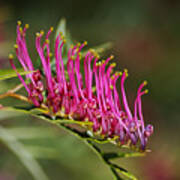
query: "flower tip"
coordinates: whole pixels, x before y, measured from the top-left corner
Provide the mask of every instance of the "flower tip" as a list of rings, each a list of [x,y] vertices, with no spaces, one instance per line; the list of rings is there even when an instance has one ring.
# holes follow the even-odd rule
[[[97,53],[95,56],[98,60],[100,57]]]
[[[145,81],[143,83],[144,85],[148,85],[146,84],[149,82]]]
[[[114,57],[114,55],[112,55],[111,54],[110,59],[113,59]]]
[[[115,72],[115,76],[118,76],[119,74],[119,72]]]
[[[50,52],[49,55],[51,57],[54,55]]]
[[[102,60],[102,64],[106,63],[105,62],[105,60]]]
[[[122,74],[122,72],[116,72],[115,75],[117,76],[121,76]]]
[[[44,35],[44,31],[42,29],[40,32],[41,35]]]
[[[50,27],[50,28],[51,33],[54,29],[54,27]]]
[[[10,60],[14,58],[13,54],[9,54],[8,58],[10,59]]]
[[[75,50],[76,50],[77,53],[79,50],[78,46]]]
[[[25,28],[28,29],[29,28],[29,24],[25,24]]]
[[[113,74],[111,77],[111,80],[114,80],[116,75],[116,72],[114,76]]]
[[[111,85],[110,84],[110,89],[113,90],[113,86]]]
[[[128,73],[128,69],[125,68],[124,71],[126,73]]]
[[[146,94],[150,91],[147,89],[144,91],[145,93]]]
[[[65,113],[63,112],[65,112],[65,107],[63,105],[61,108],[61,112]]]
[[[14,44],[14,48],[17,49],[18,49],[18,45],[16,44]]]
[[[64,38],[63,43],[66,43],[66,39],[65,40]]]
[[[81,43],[79,41],[77,44],[77,47],[80,47]]]
[[[38,33],[37,31],[36,36],[39,37],[40,35],[39,31]]]
[[[23,30],[22,27],[19,27],[19,30],[22,35]]]
[[[98,68],[101,64],[101,62],[97,62],[96,65]]]
[[[17,22],[17,26],[18,24],[20,26],[22,23],[19,19]]]
[[[83,44],[86,45],[89,43],[86,41],[85,40]]]
[[[123,74],[120,70],[119,75],[119,76],[123,76],[121,75]]]
[[[89,118],[87,117],[85,117],[84,121],[87,122],[89,121]]]
[[[96,49],[89,49],[89,53],[91,53],[95,58],[99,59],[100,58],[99,54],[94,50]]]
[[[126,69],[124,69],[125,76],[128,77],[128,70]]]
[[[116,65],[116,63],[111,63],[110,65],[111,67],[115,67]]]
[[[78,55],[81,60],[82,57],[82,53],[80,52],[79,51]]]

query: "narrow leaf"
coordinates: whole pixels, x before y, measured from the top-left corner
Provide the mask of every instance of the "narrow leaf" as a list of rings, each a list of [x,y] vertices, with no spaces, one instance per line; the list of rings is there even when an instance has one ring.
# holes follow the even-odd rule
[[[27,150],[28,151],[32,154],[34,158],[43,159],[52,159],[57,160],[59,155],[59,152],[53,147],[45,147],[34,145],[26,145],[25,147]]]
[[[5,111],[15,111],[21,113],[25,113],[33,116],[47,121],[52,123],[53,124],[78,124],[82,126],[92,126],[92,122],[86,122],[73,120],[67,119],[61,119],[53,120],[44,116],[43,114],[47,114],[48,112],[46,110],[39,108],[34,108],[31,110],[22,109],[18,108],[10,107],[5,107],[0,110]]]
[[[122,157],[120,158],[127,157],[139,156],[141,154],[135,153],[137,154],[129,153],[106,153],[102,152],[100,148],[96,146],[92,139],[94,138],[90,138],[86,132],[80,132],[77,130],[65,125],[67,123],[58,123],[61,121],[63,122],[63,118],[62,120],[53,120],[44,116],[40,115],[40,116],[36,114],[32,114],[27,111],[25,112],[36,117],[47,121],[52,124],[56,124],[57,126],[66,130],[80,139],[88,145],[99,157],[111,170],[113,174],[117,180],[121,180],[120,176],[118,175],[117,171],[124,175],[132,180],[137,180],[137,178],[132,174],[125,169],[117,165],[110,162],[109,160],[115,158]],[[65,118],[64,121],[67,121]],[[20,112],[24,112],[22,111],[20,110]],[[13,109],[12,107],[11,109]]]
[[[43,171],[41,167],[36,160],[32,157],[31,153],[30,153],[25,149],[24,145],[19,142],[7,129],[1,126],[0,127],[0,141],[1,141],[14,153],[27,169],[31,174],[34,178],[36,180],[41,180],[39,179],[48,180],[48,178],[44,172]]]
[[[1,69],[0,72],[0,80],[3,80],[15,77],[17,77],[17,76],[16,72],[12,69]],[[34,72],[32,71],[24,71],[24,69],[17,69],[17,70],[20,75],[24,75]]]
[[[65,37],[66,35],[66,22],[65,18],[62,18],[59,23],[57,27],[55,35],[55,40],[61,31]]]
[[[58,119],[56,120],[54,120],[53,123],[57,124],[58,123],[63,124],[61,123],[66,124],[78,124],[82,126],[87,126],[87,125],[91,126],[94,124],[91,122],[87,122],[74,120],[66,119],[59,119],[61,120]]]
[[[45,139],[49,138],[53,138],[56,136],[48,129],[50,128],[38,127],[39,128],[35,127],[10,127],[9,129],[8,127],[8,132],[12,134],[17,139],[21,140],[30,139],[36,139],[43,138],[41,139],[47,138]]]
[[[66,42],[67,52],[68,50],[71,46],[73,44],[73,40],[71,35],[69,31],[66,31]]]
[[[103,52],[111,48],[112,48],[112,43],[110,42],[108,42],[103,44],[90,48],[93,49],[97,52],[96,53],[100,54],[105,53]],[[84,51],[83,50],[82,57],[86,57],[85,56],[88,51],[88,50]]]

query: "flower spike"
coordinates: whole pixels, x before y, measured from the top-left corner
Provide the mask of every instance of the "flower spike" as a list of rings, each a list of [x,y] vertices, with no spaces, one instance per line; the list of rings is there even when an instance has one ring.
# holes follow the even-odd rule
[[[97,134],[104,138],[115,139],[115,144],[136,145],[140,142],[140,147],[143,151],[146,146],[148,138],[150,137],[154,130],[152,125],[145,126],[142,111],[142,106],[141,97],[149,91],[142,88],[147,85],[147,81],[145,81],[139,86],[134,104],[134,114],[130,109],[125,90],[125,81],[128,76],[128,72],[126,68],[123,72],[118,72],[112,73],[117,63],[108,63],[115,57],[112,55],[105,60],[99,61],[100,57],[95,50],[91,49],[86,53],[85,58],[81,54],[82,50],[87,44],[86,40],[85,42],[70,46],[67,52],[67,63],[65,66],[62,49],[66,41],[62,33],[59,33],[55,40],[54,48],[55,66],[56,73],[52,73],[50,59],[53,55],[50,50],[50,42],[49,38],[53,30],[52,26],[46,34],[44,42],[41,45],[42,37],[45,31],[36,32],[36,51],[38,52],[41,62],[44,74],[42,74],[40,70],[35,71],[27,49],[25,38],[26,31],[29,27],[28,23],[22,29],[21,25],[21,21],[17,21],[17,34],[16,43],[14,46],[16,54],[20,63],[25,71],[34,71],[33,73],[26,75],[26,79],[30,79],[30,83],[26,83],[22,76],[18,73],[13,61],[13,57],[11,53],[9,56],[10,64],[17,74],[20,80],[28,93],[28,98],[35,106],[40,107],[43,105],[47,106],[49,111],[49,116],[59,116],[81,121],[89,121],[93,123],[92,129],[92,133]],[[118,93],[117,84],[120,77],[120,86],[121,94]],[[84,72],[81,72],[81,62],[83,62]]]

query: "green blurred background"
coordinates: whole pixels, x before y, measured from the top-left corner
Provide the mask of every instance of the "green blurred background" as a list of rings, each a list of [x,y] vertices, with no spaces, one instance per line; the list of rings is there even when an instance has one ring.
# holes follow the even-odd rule
[[[126,83],[129,96],[130,103],[132,107],[138,85],[144,80],[149,81],[148,88],[151,92],[143,98],[144,114],[146,123],[153,123],[155,131],[149,142],[149,146],[152,152],[143,157],[117,161],[122,165],[136,175],[139,179],[146,180],[176,180],[180,179],[179,167],[180,155],[180,81],[179,77],[180,59],[180,1],[176,0],[133,0],[135,1],[125,0],[114,1],[96,0],[87,1],[79,0],[51,0],[37,1],[33,0],[19,1],[1,0],[0,5],[0,68],[10,68],[7,58],[9,52],[13,52],[13,45],[15,41],[16,34],[15,30],[17,20],[21,20],[25,23],[29,23],[30,27],[27,37],[28,44],[31,57],[36,58],[37,54],[34,49],[34,42],[35,32],[42,29],[46,30],[51,26],[56,27],[58,22],[62,17],[66,17],[68,29],[71,31],[73,37],[79,41],[87,40],[89,45],[92,46],[109,41],[113,43],[113,48],[105,53],[108,55],[115,54],[115,60],[118,65],[117,69],[122,70],[127,67],[130,75]],[[98,158],[95,154],[76,138],[67,133],[39,120],[21,114],[17,115],[0,112],[0,123],[5,127],[10,127],[15,129],[14,133],[21,139],[21,135],[34,133],[34,127],[45,128],[48,133],[44,132],[44,136],[31,140],[27,138],[22,142],[28,146],[38,157],[38,161],[41,165],[51,180],[85,180],[97,180],[112,179],[110,171]],[[4,180],[25,179],[32,179],[31,175],[27,171],[16,157],[2,144],[0,144],[0,179]],[[2,93],[19,82],[17,79],[13,79],[0,82],[0,92]],[[7,97],[6,101],[1,99],[0,104],[10,105],[11,103],[22,104]],[[55,150],[51,154],[44,151],[39,153],[39,147],[43,148],[47,146]],[[18,129],[16,129],[21,127],[30,129],[24,132]],[[37,144],[37,149],[31,148],[33,144]],[[103,148],[107,149],[112,148],[108,146]]]

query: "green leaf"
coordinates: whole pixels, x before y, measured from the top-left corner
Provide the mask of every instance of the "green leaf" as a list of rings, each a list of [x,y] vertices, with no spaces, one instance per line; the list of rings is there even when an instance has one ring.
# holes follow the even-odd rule
[[[66,44],[67,50],[65,51],[69,52],[68,51],[72,44],[73,45],[74,44],[73,41],[72,37],[69,31],[66,31]],[[67,55],[66,54],[66,56],[67,56]]]
[[[50,130],[49,132],[49,128],[41,127],[36,128],[38,127],[9,127],[8,130],[15,138],[16,136],[16,139],[21,140],[36,139],[40,139],[40,138],[44,139],[44,138],[46,139],[50,137],[53,138],[55,137],[54,132],[53,134]]]
[[[52,147],[48,147],[33,145],[26,145],[25,148],[28,151],[32,154],[34,158],[43,159],[48,159],[53,160],[51,159],[57,160],[59,155],[59,153],[56,148]]]
[[[19,141],[21,141],[24,146],[25,150],[29,152],[32,156],[33,158],[44,159],[58,159],[59,153],[56,148],[53,147],[55,146],[50,146],[47,144],[44,145],[44,146],[36,144],[38,143],[36,142],[41,142],[41,140],[45,139],[52,142],[53,141],[59,141],[59,140],[53,131],[51,131],[51,129],[44,127],[36,127],[38,126],[30,127],[23,127],[19,126],[21,127],[8,127],[7,129],[9,133]],[[33,142],[31,143],[29,145],[29,142]]]
[[[0,72],[0,80],[3,80],[15,77],[17,77],[17,76],[16,72],[12,69],[1,69]],[[17,70],[20,75],[24,75],[34,72],[32,71],[24,71],[24,69],[17,69]]]
[[[53,123],[56,124],[77,124],[83,126],[87,126],[87,125],[91,126],[94,124],[91,122],[86,122],[73,120],[67,119],[59,119],[61,120],[58,119],[56,120],[54,120]]]
[[[97,52],[96,53],[100,54],[105,53],[103,52],[111,48],[112,48],[112,43],[110,42],[108,42],[91,48],[89,49],[93,49]],[[85,57],[86,53],[89,51],[87,50],[82,52],[82,57]]]
[[[92,126],[92,122],[87,122],[79,121],[68,119],[59,119],[53,120],[42,115],[47,113],[47,111],[46,110],[39,108],[33,108],[32,110],[28,110],[19,108],[9,107],[5,107],[0,110],[1,111],[15,111],[19,113],[25,113],[33,116],[47,121],[52,123],[53,124],[77,124],[83,126]]]
[[[59,23],[57,27],[57,29],[55,35],[55,39],[56,39],[59,33],[62,32],[65,37],[66,41],[66,42],[63,47],[62,50],[62,56],[64,64],[65,66],[66,64],[68,59],[67,56],[68,51],[70,47],[70,46],[74,44],[73,41],[73,37],[72,39],[71,35],[69,31],[67,31],[66,26],[66,20],[63,18],[62,18]],[[104,52],[105,51],[111,48],[112,47],[112,43],[110,42],[108,42],[91,48],[89,49],[94,49],[98,54],[102,55]],[[55,58],[52,58],[51,65],[52,70],[55,74],[56,71],[55,66]],[[88,51],[89,50],[82,50],[82,57],[86,57],[85,56]]]
[[[119,172],[123,175],[131,179],[132,180],[137,180],[137,178],[132,174],[125,169],[117,165],[110,162],[110,159],[116,158],[120,158],[133,157],[140,156],[144,154],[142,154],[137,152],[135,153],[113,153],[115,152],[109,153],[105,153],[97,146],[95,144],[96,141],[93,138],[89,137],[87,133],[85,132],[81,132],[73,128],[74,127],[66,126],[66,124],[69,120],[70,122],[70,123],[74,123],[74,120],[71,122],[71,120],[61,119],[63,120],[53,120],[47,117],[41,115],[35,114],[33,114],[33,111],[21,110],[19,110],[20,112],[24,112],[41,119],[46,121],[59,127],[64,129],[77,137],[89,146],[98,156],[108,167],[109,165],[109,167],[113,174],[116,179],[116,180],[120,180],[123,179],[119,176],[118,172]],[[38,157],[38,153],[32,147],[33,151],[36,157],[37,155]],[[17,109],[13,108],[7,108],[7,110],[15,110]],[[49,156],[49,157],[54,156],[54,155],[50,153]],[[51,151],[50,149],[49,152]],[[18,111],[18,108],[17,110]]]
[[[65,37],[66,35],[66,19],[64,18],[62,18],[59,23],[57,27],[55,35],[55,40],[61,31]]]
[[[2,141],[9,149],[10,150],[14,153],[23,164],[26,168],[31,174],[35,180],[41,180],[39,179],[48,180],[48,178],[37,161],[33,158],[32,154],[27,151],[24,145],[17,140],[15,136],[14,136],[5,128],[1,126],[0,127],[0,141]]]
[[[9,126],[11,127],[6,126],[6,129],[8,132],[10,134],[19,142],[22,144],[24,149],[30,153],[33,158],[40,159],[50,159],[57,160],[59,157],[59,152],[55,147],[54,145],[56,145],[58,141],[59,143],[59,138],[52,128],[44,126],[38,127],[40,126]],[[16,115],[17,114],[19,116],[24,114],[20,113],[14,113],[14,110],[5,108],[6,110],[3,111],[2,109],[0,112],[0,120],[5,120],[3,115],[2,114],[10,115],[10,117],[11,117],[11,113]],[[52,143],[51,144],[45,143],[44,139],[45,140]],[[26,111],[19,111],[24,113]],[[13,119],[15,119],[14,118],[10,118]],[[1,137],[0,140],[1,142]],[[53,143],[53,147],[52,145]]]

